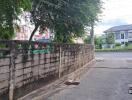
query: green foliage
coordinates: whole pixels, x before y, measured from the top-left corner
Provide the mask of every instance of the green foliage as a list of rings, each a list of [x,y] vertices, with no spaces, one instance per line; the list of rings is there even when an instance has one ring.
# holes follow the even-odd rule
[[[96,35],[94,39],[95,43],[95,48],[97,49],[101,49],[102,48],[103,40],[102,42],[102,37],[98,37]]]
[[[0,48],[4,48],[6,46],[4,44],[0,44]]]
[[[106,36],[106,43],[109,44],[114,44],[115,43],[114,34],[115,33],[107,33]]]
[[[128,46],[121,47],[120,45],[122,44],[119,43],[114,44],[116,45],[115,48],[108,48],[100,49],[96,49],[97,52],[119,52],[117,51],[125,52],[130,51],[131,53],[132,49],[132,44],[128,44]]]
[[[131,47],[127,47],[123,48],[119,47],[121,48],[117,47],[119,48],[109,48],[101,49],[97,49],[94,51],[99,52],[128,52],[128,51],[132,52],[132,45]]]
[[[85,33],[84,28],[86,26],[90,26],[92,22],[93,23],[98,20],[98,13],[100,13],[101,3],[101,1],[99,0],[33,0],[32,20],[35,24],[36,28],[38,26],[43,27],[47,27],[53,29],[55,34],[55,41],[60,42],[67,43],[65,42],[70,42],[73,38],[80,37]]]
[[[13,21],[18,19],[18,14],[20,14],[22,9],[25,10],[29,11],[31,8],[31,1],[29,0],[0,0],[0,39],[11,39],[14,35],[14,29],[13,27],[14,23]]]
[[[89,44],[91,43],[91,38],[92,37],[88,36],[84,39],[84,43]]]
[[[125,48],[129,48],[127,49],[132,50],[132,44],[127,44],[129,45]]]
[[[95,48],[97,49],[101,49],[102,47],[103,42],[102,41],[102,37],[100,35],[99,37],[95,36],[94,38]],[[84,40],[84,43],[90,44],[91,42],[91,36],[87,36]]]
[[[121,46],[121,44],[119,43],[115,43],[116,48],[117,47]]]
[[[128,46],[130,44],[127,42],[125,42],[125,46]]]

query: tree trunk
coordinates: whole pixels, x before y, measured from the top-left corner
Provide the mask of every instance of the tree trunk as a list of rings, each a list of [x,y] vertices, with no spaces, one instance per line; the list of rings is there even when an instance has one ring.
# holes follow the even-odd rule
[[[40,25],[36,25],[32,33],[31,34],[29,41],[31,41],[33,37],[39,26]]]
[[[91,37],[91,44],[93,45],[93,49],[95,52],[95,47],[94,34],[94,23],[91,24],[91,29],[90,33]],[[93,51],[93,56],[95,59],[95,53]]]
[[[91,44],[94,45],[94,24],[92,22],[91,26],[91,30],[90,32],[91,38]]]

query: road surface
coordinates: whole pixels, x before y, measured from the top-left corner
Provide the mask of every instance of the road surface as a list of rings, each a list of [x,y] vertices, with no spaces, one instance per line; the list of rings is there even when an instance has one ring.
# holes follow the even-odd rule
[[[129,94],[128,89],[129,91],[129,85],[131,85],[132,83],[132,52],[121,53],[117,52],[119,53],[106,52],[108,53],[96,53],[96,61],[97,61],[88,71],[88,72],[83,75],[80,80],[80,84],[77,86],[63,86],[59,88],[62,88],[58,91],[54,91],[56,92],[49,94],[41,99],[44,100],[132,100],[132,94]]]

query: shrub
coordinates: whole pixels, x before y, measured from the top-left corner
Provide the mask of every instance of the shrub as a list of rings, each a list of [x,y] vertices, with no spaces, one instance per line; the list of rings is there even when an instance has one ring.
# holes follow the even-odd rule
[[[125,42],[125,46],[128,46],[130,44],[127,42]]]
[[[115,46],[118,47],[116,46],[121,46],[121,44],[120,43],[116,43]]]

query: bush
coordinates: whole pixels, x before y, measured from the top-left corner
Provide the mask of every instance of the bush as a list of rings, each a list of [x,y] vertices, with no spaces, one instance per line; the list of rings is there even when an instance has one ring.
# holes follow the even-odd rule
[[[130,44],[127,42],[125,42],[125,46],[128,46]]]
[[[118,47],[116,46],[121,46],[121,44],[120,43],[116,43],[115,46]]]

